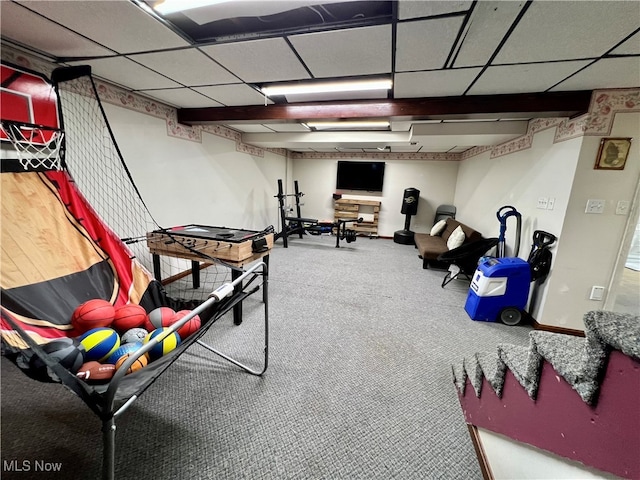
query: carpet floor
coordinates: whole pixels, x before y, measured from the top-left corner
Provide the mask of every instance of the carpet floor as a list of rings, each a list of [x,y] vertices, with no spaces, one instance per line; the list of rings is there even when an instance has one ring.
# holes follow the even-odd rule
[[[500,342],[527,346],[530,327],[471,321],[463,309],[469,282],[458,280],[441,289],[443,270],[423,270],[415,248],[385,239],[359,239],[336,250],[334,236],[290,238],[287,250],[279,240],[271,251],[269,285],[270,351],[269,370],[261,377],[252,377],[195,344],[118,419],[116,438],[116,479],[482,479],[452,380],[451,365],[476,352],[493,351]],[[99,419],[63,385],[33,382],[3,357],[1,390],[2,479],[38,478],[91,479],[100,478],[102,444]],[[212,326],[204,341],[257,367],[261,360],[263,327],[261,295],[253,295],[244,304],[244,324],[234,327],[230,313]]]

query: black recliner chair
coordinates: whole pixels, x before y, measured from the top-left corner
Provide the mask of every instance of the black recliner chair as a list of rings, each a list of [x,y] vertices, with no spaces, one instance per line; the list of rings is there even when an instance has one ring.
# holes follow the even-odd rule
[[[492,237],[464,244],[458,247],[448,251],[438,256],[437,261],[445,264],[449,264],[449,269],[440,286],[443,288],[462,273],[470,281],[472,276],[476,269],[480,258],[486,254],[491,249],[497,245],[499,240],[498,238]]]

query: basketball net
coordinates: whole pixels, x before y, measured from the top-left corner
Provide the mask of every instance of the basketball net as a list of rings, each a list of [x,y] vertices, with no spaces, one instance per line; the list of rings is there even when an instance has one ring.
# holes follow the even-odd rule
[[[9,140],[13,146],[18,158],[20,164],[26,170],[30,168],[35,169],[43,168],[46,169],[55,169],[59,170],[61,167],[61,160],[59,154],[64,134],[62,130],[55,128],[22,123],[2,121],[0,124],[0,129],[1,137]]]

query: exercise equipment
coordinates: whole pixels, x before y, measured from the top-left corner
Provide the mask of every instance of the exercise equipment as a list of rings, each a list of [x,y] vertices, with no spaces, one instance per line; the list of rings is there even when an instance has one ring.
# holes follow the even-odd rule
[[[408,188],[404,190],[403,201],[401,209],[401,213],[405,215],[405,220],[404,229],[395,232],[393,241],[396,243],[410,245],[414,245],[414,232],[410,230],[411,217],[417,214],[420,191],[415,188]]]
[[[513,255],[513,257],[517,257],[519,252],[521,236],[521,214],[512,206],[503,206],[498,211],[496,215],[500,223],[499,241],[497,247],[497,257],[500,258],[505,257],[506,251],[506,241],[507,219],[512,216],[516,218],[516,237]]]
[[[332,222],[320,221],[317,219],[301,217],[300,203],[299,199],[305,194],[299,191],[298,180],[294,181],[295,194],[284,194],[283,189],[282,179],[278,179],[278,194],[274,196],[278,198],[280,215],[282,230],[274,235],[274,241],[282,237],[284,248],[288,248],[288,242],[287,238],[292,235],[298,234],[299,238],[303,238],[303,234],[307,233],[312,235],[331,234],[335,229],[336,241],[336,248],[340,248],[340,241],[345,240],[348,244],[356,241],[357,235],[355,231],[345,227],[349,223],[361,223],[364,218],[352,219],[339,219]],[[297,217],[286,215],[285,197],[295,197]]]
[[[305,194],[299,191],[299,187],[297,179],[294,182],[294,186],[295,194],[285,194],[283,188],[282,179],[278,179],[278,194],[274,197],[278,198],[279,206],[280,218],[282,230],[274,235],[274,241],[282,237],[284,248],[288,248],[287,236],[295,234],[299,234],[299,238],[302,238],[304,232],[304,228],[303,224],[305,220],[310,220],[307,223],[316,221],[312,219],[305,219],[301,217],[300,202],[300,198]],[[286,212],[287,208],[285,204],[286,197],[295,197],[296,213],[296,217],[287,217]]]

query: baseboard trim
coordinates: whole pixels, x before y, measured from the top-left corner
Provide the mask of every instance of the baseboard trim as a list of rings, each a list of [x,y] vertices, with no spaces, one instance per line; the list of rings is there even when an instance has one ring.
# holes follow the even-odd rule
[[[476,425],[467,424],[468,429],[471,440],[473,444],[476,455],[484,480],[494,480],[494,478],[485,452],[482,446],[481,440],[478,433]]]
[[[540,324],[536,320],[532,319],[532,325],[535,330],[539,330],[568,335],[576,336],[581,337],[585,337],[585,331],[555,326]]]

